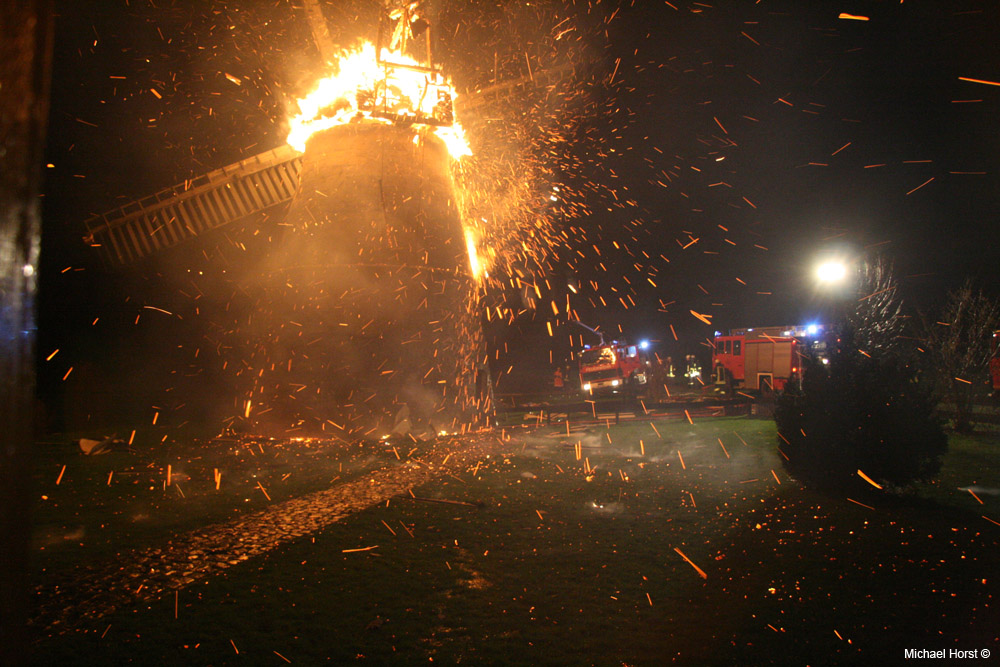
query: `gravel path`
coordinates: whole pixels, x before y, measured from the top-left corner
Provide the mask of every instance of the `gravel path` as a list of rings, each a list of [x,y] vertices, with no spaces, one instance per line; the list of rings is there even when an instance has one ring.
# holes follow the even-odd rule
[[[351,514],[383,502],[445,474],[453,474],[466,470],[489,454],[499,454],[502,444],[495,436],[482,435],[452,439],[441,443],[421,460],[413,459],[374,471],[366,477],[281,503],[252,514],[178,535],[163,546],[120,554],[118,558],[74,572],[61,583],[43,583],[34,589],[36,612],[31,623],[41,637],[91,627],[93,622],[118,609],[161,596],[167,591],[180,589],[290,541],[320,530]]]

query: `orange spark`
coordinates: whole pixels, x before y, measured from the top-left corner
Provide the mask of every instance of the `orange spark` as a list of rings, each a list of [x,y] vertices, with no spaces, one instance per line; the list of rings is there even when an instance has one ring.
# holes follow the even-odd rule
[[[964,77],[958,77],[959,80],[963,81],[983,84],[988,85],[996,86],[1000,86],[1000,82],[990,81]]]
[[[851,502],[858,505],[874,511],[875,508],[873,507],[852,499],[852,498],[847,497],[846,499]]]
[[[843,146],[832,153],[831,156],[834,156],[845,149],[849,146],[850,146],[852,142],[848,142]]]
[[[879,490],[883,489],[883,487],[877,483],[864,473],[862,470],[858,469],[857,472],[858,475],[867,482]]]
[[[674,550],[677,553],[689,564],[694,568],[703,579],[708,579],[707,574],[699,567],[684,554],[679,548],[675,547]]]
[[[711,325],[711,315],[701,314],[693,310],[688,311],[695,317],[700,320],[706,324]]]
[[[907,196],[918,190],[934,180],[935,177],[928,178],[925,182],[906,193]]]

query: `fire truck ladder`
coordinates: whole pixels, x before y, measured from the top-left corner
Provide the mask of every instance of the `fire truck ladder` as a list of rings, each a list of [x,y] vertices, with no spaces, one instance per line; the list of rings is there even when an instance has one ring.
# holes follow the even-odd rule
[[[301,161],[299,154],[289,146],[281,146],[166,189],[85,221],[88,231],[84,241],[99,249],[106,262],[111,265],[126,265],[210,230],[266,210],[291,200],[297,190],[300,181]]]

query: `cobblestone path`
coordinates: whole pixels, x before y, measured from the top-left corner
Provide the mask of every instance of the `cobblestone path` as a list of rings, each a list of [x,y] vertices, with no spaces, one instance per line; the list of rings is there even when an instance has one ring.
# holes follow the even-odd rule
[[[286,501],[255,513],[179,535],[163,546],[123,553],[113,560],[71,573],[61,581],[41,584],[34,590],[36,611],[31,623],[40,637],[92,627],[93,622],[118,609],[162,596],[166,591],[180,589],[295,539],[317,531],[351,514],[380,503],[440,476],[466,470],[487,455],[500,453],[501,443],[495,436],[472,436],[443,442],[421,460],[413,459],[374,471],[370,475],[329,489]]]

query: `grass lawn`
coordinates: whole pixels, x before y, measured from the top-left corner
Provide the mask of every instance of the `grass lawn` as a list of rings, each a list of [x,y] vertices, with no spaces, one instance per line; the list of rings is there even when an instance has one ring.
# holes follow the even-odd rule
[[[409,664],[433,661],[448,664],[894,664],[903,661],[903,648],[996,649],[1000,632],[996,573],[1000,571],[1000,472],[997,437],[954,438],[939,481],[904,499],[872,494],[850,499],[817,495],[787,477],[776,456],[774,423],[744,418],[629,423],[570,432],[562,425],[511,433],[506,453],[413,490],[416,497],[473,502],[479,506],[428,503],[401,496],[160,600],[108,616],[87,631],[38,642],[37,664],[306,664],[354,662]],[[295,477],[303,463],[288,462]]]
[[[420,451],[426,443],[389,444],[385,443],[350,444],[312,438],[298,441],[261,439],[255,442],[217,441],[136,445],[129,450],[84,457],[76,445],[40,445],[35,456],[34,485],[37,492],[34,514],[33,565],[39,572],[59,571],[135,549],[158,545],[171,535],[222,521],[355,478],[400,456]],[[218,488],[215,482],[216,471],[220,474]]]

